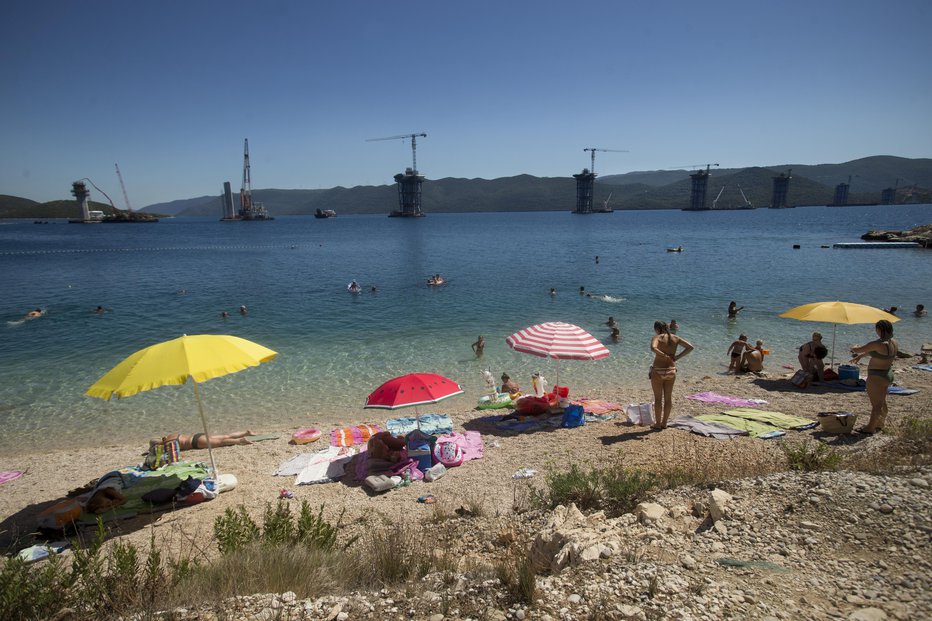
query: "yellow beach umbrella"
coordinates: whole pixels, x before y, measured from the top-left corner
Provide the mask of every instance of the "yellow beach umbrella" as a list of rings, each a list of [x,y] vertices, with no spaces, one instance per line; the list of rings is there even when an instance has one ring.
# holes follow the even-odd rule
[[[897,316],[877,308],[861,304],[839,301],[827,301],[807,304],[795,307],[779,315],[781,317],[790,318],[805,321],[811,321],[833,323],[832,355],[831,364],[834,365],[834,356],[836,324],[858,324],[875,323],[880,320],[885,319],[892,323],[900,320]]]
[[[198,383],[256,366],[275,357],[278,353],[252,341],[229,335],[185,335],[178,338],[141,349],[125,359],[112,369],[86,391],[85,395],[107,400],[113,397],[122,398],[165,385],[181,385],[192,379],[199,412],[203,426],[214,476],[218,475],[210,444],[210,436],[198,389]]]

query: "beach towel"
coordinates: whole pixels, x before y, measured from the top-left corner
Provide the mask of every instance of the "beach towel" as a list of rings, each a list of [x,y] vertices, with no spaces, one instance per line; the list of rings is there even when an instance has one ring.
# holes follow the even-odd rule
[[[451,440],[460,448],[463,454],[463,462],[477,459],[481,459],[484,455],[484,444],[481,435],[478,431],[467,431],[464,433],[457,432],[440,436],[437,440],[438,445],[442,441]]]
[[[615,411],[609,411],[611,412],[599,413],[594,413],[586,412],[584,415],[586,423],[603,422],[615,419],[618,415]]]
[[[293,459],[282,465],[276,475],[287,473],[290,474],[300,467],[296,474],[295,485],[304,485],[326,483],[332,482],[342,477],[345,473],[346,464],[357,452],[356,447],[332,446],[310,454],[306,459]]]
[[[420,422],[420,430],[426,434],[431,435],[450,434],[453,430],[453,424],[449,415],[443,414],[425,414],[419,416]],[[404,417],[400,418],[386,420],[386,428],[392,435],[397,437],[406,435],[417,428],[417,417]]]
[[[866,391],[866,384],[850,385],[839,382],[824,382],[820,384],[826,387],[852,391]],[[887,392],[892,395],[910,395],[918,393],[919,389],[912,389],[894,385],[890,385]]]
[[[10,470],[12,471],[4,471],[0,472],[0,485],[16,479],[23,475],[25,471]]]
[[[914,369],[926,371],[932,371],[932,364],[920,364],[918,365],[913,365],[912,368]]]
[[[376,425],[360,424],[352,427],[340,428],[331,431],[331,446],[338,447],[348,447],[361,444],[365,445],[371,436],[383,430]]]
[[[768,424],[781,429],[789,429],[800,430],[813,428],[817,426],[819,422],[808,419],[776,412],[758,410],[750,408],[736,408],[722,412],[727,415]]]
[[[668,427],[683,429],[701,435],[718,439],[733,439],[740,436],[747,436],[749,432],[718,423],[699,420],[690,416],[684,416],[674,419],[668,423]]]
[[[522,418],[514,415],[510,415],[501,419],[494,423],[498,429],[519,433],[533,432],[549,428],[559,427],[562,423],[562,415],[558,416],[529,416]]]
[[[363,447],[347,466],[354,473],[356,481],[364,481],[367,477],[382,475],[403,477],[405,471],[409,471],[412,482],[424,479],[424,474],[417,466],[417,462],[404,454],[399,462],[394,462],[370,457],[368,450]]]
[[[723,395],[713,392],[703,392],[685,396],[688,399],[708,403],[719,403],[735,407],[755,407],[759,405],[766,405],[768,401],[760,399],[746,399],[727,395]]]
[[[587,414],[601,415],[610,412],[615,412],[623,410],[623,406],[619,403],[611,402],[599,399],[591,399],[583,397],[570,403],[583,406],[584,412]]]
[[[260,435],[253,435],[245,436],[246,439],[252,442],[257,442],[271,440],[276,439],[280,436],[272,434],[264,434]]]
[[[734,416],[730,416],[726,414],[707,414],[696,417],[698,420],[706,422],[717,423],[739,430],[745,431],[752,437],[760,439],[767,439],[784,436],[785,432],[767,424]]]

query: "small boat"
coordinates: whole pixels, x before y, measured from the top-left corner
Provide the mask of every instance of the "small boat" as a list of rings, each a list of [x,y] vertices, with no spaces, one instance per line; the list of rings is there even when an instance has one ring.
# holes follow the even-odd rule
[[[680,252],[684,251],[682,246],[677,246],[679,247],[671,248],[667,248],[666,251],[669,252]]]
[[[315,212],[314,217],[323,219],[324,218],[332,218],[337,216],[336,211],[329,209],[325,209],[323,210],[319,208]]]

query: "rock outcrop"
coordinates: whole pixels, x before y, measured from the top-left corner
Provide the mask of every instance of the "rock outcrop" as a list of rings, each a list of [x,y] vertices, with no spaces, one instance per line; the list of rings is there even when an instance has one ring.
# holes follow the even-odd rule
[[[906,231],[886,230],[873,230],[861,236],[862,240],[869,241],[900,242],[914,242],[918,243],[925,248],[932,248],[932,224],[927,225],[922,225]]]

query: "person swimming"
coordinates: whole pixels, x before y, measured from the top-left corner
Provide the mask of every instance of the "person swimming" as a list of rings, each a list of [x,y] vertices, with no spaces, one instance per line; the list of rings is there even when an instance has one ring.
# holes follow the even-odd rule
[[[347,286],[347,290],[352,293],[358,293],[362,290],[361,289],[360,285],[354,280],[352,280],[350,284]]]
[[[37,318],[43,316],[45,313],[41,308],[37,308],[28,312],[24,317],[25,321],[26,320]]]

